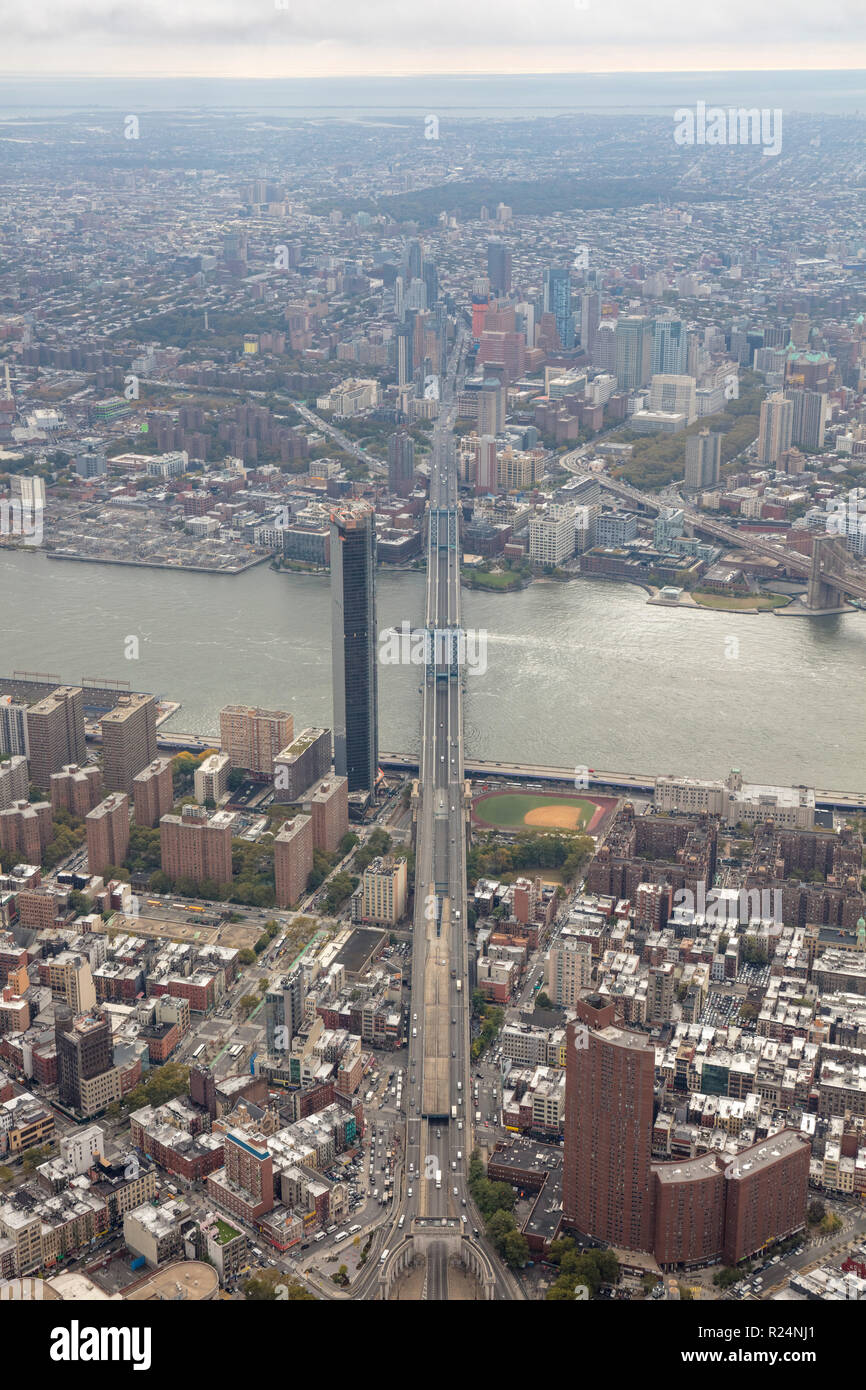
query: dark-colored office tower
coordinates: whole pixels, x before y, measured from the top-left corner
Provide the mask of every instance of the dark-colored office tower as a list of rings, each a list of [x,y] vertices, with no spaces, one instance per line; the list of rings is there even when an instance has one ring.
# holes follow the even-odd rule
[[[543,308],[545,313],[551,313],[555,316],[557,330],[563,349],[568,350],[574,348],[574,317],[572,311],[570,273],[567,268],[551,267],[545,270]]]
[[[422,242],[417,238],[411,238],[408,243],[407,252],[407,278],[410,283],[414,279],[421,279],[424,264]]]
[[[439,285],[438,268],[435,262],[431,261],[424,261],[422,278],[426,287],[428,309],[432,308],[439,298]]]
[[[76,1016],[67,1005],[57,1005],[55,1011],[55,1038],[57,1054],[58,1095],[59,1103],[79,1113],[93,1109],[85,1082],[91,1081],[111,1071],[113,1066],[113,1054],[109,1019],[98,1011]]]
[[[397,325],[395,336],[395,363],[397,383],[400,386],[408,385],[412,378],[414,355],[414,322],[406,320]]]
[[[563,1162],[563,1209],[565,1224],[585,1235],[628,1250],[651,1251],[654,1245],[654,1186],[651,1168],[655,1050],[647,1037],[627,1030],[616,1022],[615,1006],[593,995],[576,1005],[577,1021],[567,1028],[565,1135]]]
[[[492,239],[488,242],[487,255],[488,277],[491,289],[495,295],[504,296],[510,294],[512,286],[512,257],[510,249],[500,239]]]
[[[217,1116],[217,1110],[215,1084],[215,1079],[210,1068],[203,1065],[196,1065],[191,1068],[189,1074],[189,1085],[190,1097],[193,1102],[206,1110],[213,1121]]]
[[[404,497],[409,496],[412,491],[414,483],[414,442],[409,434],[404,430],[399,430],[388,438],[388,469],[389,491],[397,496]]]
[[[331,562],[333,721],[335,768],[338,775],[347,776],[349,792],[374,789],[378,770],[378,735],[377,640],[375,588],[376,547],[375,514],[368,502],[345,503],[331,512]]]

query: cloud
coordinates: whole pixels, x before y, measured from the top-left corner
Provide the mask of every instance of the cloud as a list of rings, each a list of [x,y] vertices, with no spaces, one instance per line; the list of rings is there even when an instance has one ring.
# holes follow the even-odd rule
[[[107,0],[0,0],[0,25],[5,53],[0,65],[7,72],[72,71],[80,62],[108,74],[157,66],[158,71],[207,71],[213,75],[275,75],[276,62],[283,63],[282,76],[300,76],[308,63],[314,72],[426,70],[496,70],[497,54],[503,70],[524,71],[681,67],[693,61],[702,68],[800,66],[847,66],[866,65],[866,25],[862,0],[762,0],[694,0],[686,7],[681,0],[550,0],[538,9],[521,0],[353,0],[146,0],[142,3]]]

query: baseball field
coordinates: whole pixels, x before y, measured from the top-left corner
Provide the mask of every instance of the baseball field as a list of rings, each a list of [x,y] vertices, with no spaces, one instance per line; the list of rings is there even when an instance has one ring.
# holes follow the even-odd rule
[[[473,822],[481,828],[507,830],[536,829],[556,829],[592,833],[600,821],[616,802],[610,798],[590,799],[584,796],[561,793],[538,794],[517,792],[493,792],[477,797],[473,804]]]

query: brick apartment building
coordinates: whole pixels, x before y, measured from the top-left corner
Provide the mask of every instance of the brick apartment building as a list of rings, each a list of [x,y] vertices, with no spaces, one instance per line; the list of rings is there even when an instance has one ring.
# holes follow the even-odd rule
[[[274,758],[293,741],[293,716],[285,711],[274,711],[238,705],[229,705],[220,711],[220,739],[222,751],[229,756],[232,768],[246,769],[254,776],[272,778],[274,770]]]
[[[614,1005],[592,995],[576,1004],[577,1021],[567,1029],[565,1144],[563,1154],[563,1220],[566,1227],[623,1249],[651,1253],[663,1269],[720,1262],[733,1265],[801,1229],[805,1224],[811,1150],[808,1139],[793,1130],[783,1130],[740,1151],[735,1157],[710,1153],[679,1161],[651,1162],[651,1148],[656,1052],[648,1037],[622,1028]]]
[[[92,875],[102,875],[106,868],[121,866],[127,857],[129,840],[129,801],[126,794],[114,792],[108,796],[85,817],[88,871]]]
[[[17,801],[8,809],[0,812],[0,858],[11,858],[13,863],[20,860],[32,864],[40,865],[46,845],[51,838],[53,822],[51,805],[47,802],[30,803],[26,801]]]
[[[308,879],[313,867],[314,838],[312,816],[300,815],[282,825],[274,841],[276,898],[277,905],[283,908],[294,906],[306,892]]]
[[[236,819],[233,814],[221,810],[210,815],[205,809],[196,805],[185,805],[180,816],[164,815],[160,821],[161,866],[164,872],[174,881],[185,877],[198,884],[208,880],[219,885],[232,883],[232,828]]]
[[[320,780],[306,799],[309,803],[313,826],[313,847],[333,854],[338,848],[341,840],[349,829],[348,804],[348,778],[335,775],[328,775]]]
[[[117,704],[100,722],[103,740],[103,772],[105,789],[125,793],[131,799],[134,795],[134,778],[157,757],[156,730],[156,701],[152,695],[142,694],[121,695]]]
[[[172,759],[167,757],[158,757],[133,777],[133,814],[136,824],[153,828],[159,825],[162,816],[169,814],[174,803],[172,767]]]
[[[102,798],[103,783],[101,770],[96,766],[81,767],[76,764],[68,764],[59,772],[51,775],[49,783],[49,792],[52,809],[68,811],[73,816],[84,819]]]
[[[58,687],[50,694],[28,708],[27,723],[29,746],[30,777],[34,785],[47,792],[51,776],[70,763],[82,765],[86,762],[83,691],[80,687]]]

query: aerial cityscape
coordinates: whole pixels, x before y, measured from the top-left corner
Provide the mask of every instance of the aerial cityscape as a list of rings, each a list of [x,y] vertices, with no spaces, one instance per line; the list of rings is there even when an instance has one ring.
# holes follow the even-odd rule
[[[654,22],[629,2],[618,20],[591,0],[553,4],[545,36],[523,37],[524,7],[441,5],[438,16],[287,3],[161,6],[135,18],[98,3],[12,18],[0,124],[0,1299],[50,1305],[51,1359],[157,1361],[156,1303],[321,1303],[336,1327],[343,1303],[596,1303],[627,1326],[645,1309],[692,1327],[673,1366],[712,1336],[753,1338],[723,1360],[809,1360],[763,1335],[812,1337],[816,1304],[866,1300],[866,93],[863,17],[844,4],[767,6],[735,44],[698,7],[691,34],[668,2]],[[237,1309],[216,1334],[248,1330]]]

